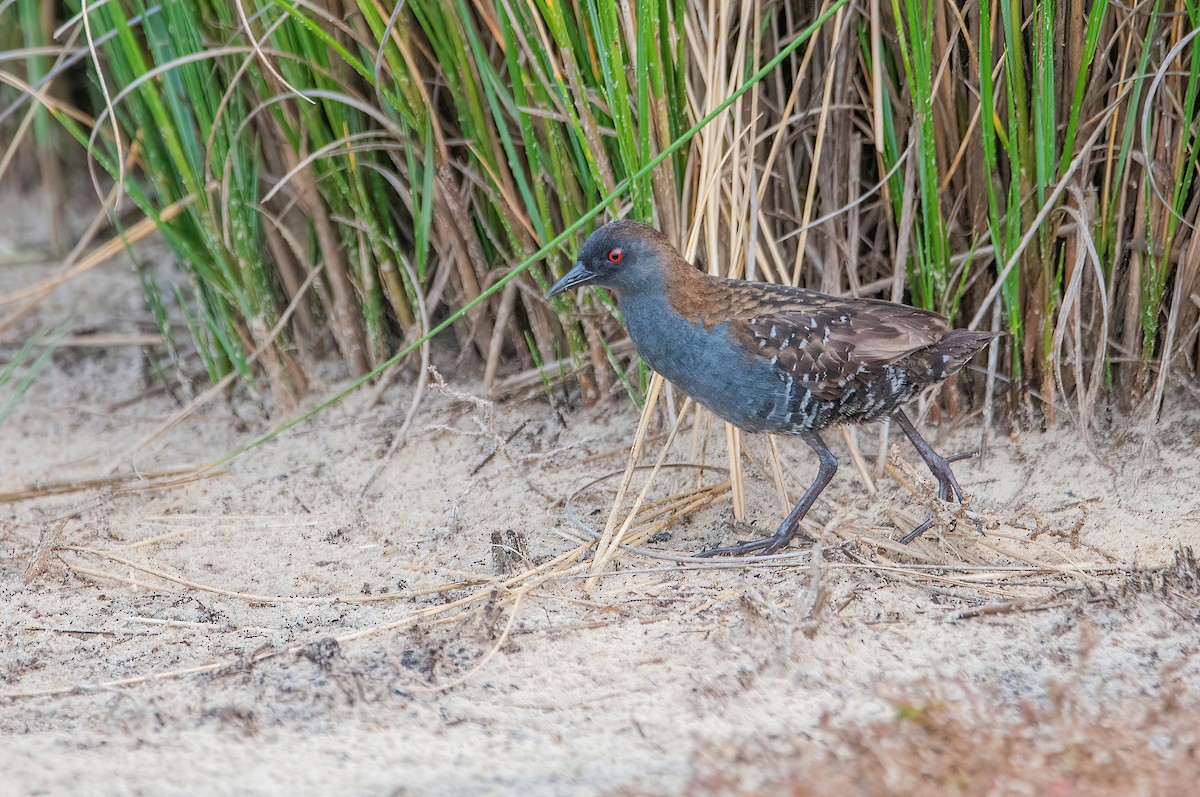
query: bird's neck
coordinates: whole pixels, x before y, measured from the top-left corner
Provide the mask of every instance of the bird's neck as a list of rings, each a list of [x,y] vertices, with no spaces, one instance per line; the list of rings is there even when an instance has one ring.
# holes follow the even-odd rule
[[[687,384],[687,374],[696,366],[695,352],[702,348],[703,328],[683,315],[672,303],[666,290],[619,292],[619,304],[627,330],[641,357],[655,370],[677,384]]]
[[[722,281],[698,270],[680,258],[659,272],[656,284],[636,286],[618,291],[618,303],[624,317],[629,333],[645,359],[653,364],[667,353],[656,351],[664,342],[690,340],[703,331],[710,331],[724,319],[713,314],[713,307],[720,307],[722,303],[717,301]],[[662,367],[655,368],[666,375]]]
[[[664,291],[670,310],[691,324],[702,324],[708,328],[720,320],[707,317],[712,315],[712,307],[720,305],[719,298],[723,281],[711,276],[679,258],[672,266],[664,271]]]

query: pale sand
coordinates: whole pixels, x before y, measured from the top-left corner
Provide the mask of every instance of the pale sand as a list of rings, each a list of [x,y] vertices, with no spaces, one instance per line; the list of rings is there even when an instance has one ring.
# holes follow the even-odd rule
[[[491,418],[438,392],[427,397],[411,434],[364,499],[359,495],[407,408],[412,384],[398,383],[373,410],[358,395],[199,482],[114,496],[98,490],[0,505],[0,692],[21,693],[84,685],[83,693],[0,700],[0,794],[208,795],[281,794],[589,794],[627,787],[647,793],[696,793],[688,779],[715,768],[750,786],[784,772],[790,752],[832,744],[829,729],[894,718],[897,700],[979,700],[996,722],[1010,721],[1022,700],[1040,701],[1066,682],[1098,706],[1154,701],[1173,681],[1189,694],[1200,681],[1196,592],[1135,596],[1113,575],[1005,588],[1058,608],[954,619],[963,609],[1006,600],[996,584],[941,584],[947,595],[902,575],[861,568],[843,551],[824,549],[819,603],[810,566],[683,571],[628,554],[588,592],[579,578],[551,580],[513,606],[471,608],[460,621],[372,634],[319,655],[320,640],[386,624],[481,588],[370,603],[261,601],[183,586],[71,546],[97,549],[208,587],[244,594],[319,598],[437,587],[469,574],[496,576],[491,534],[516,532],[534,563],[573,547],[561,500],[589,478],[623,467],[637,413],[627,400],[564,412],[565,427],[543,399],[497,404]],[[993,535],[1029,536],[1029,530],[1003,526],[981,540],[970,526],[920,544],[936,561],[1003,561],[983,541],[1045,562],[1151,566],[1168,563],[1178,545],[1200,547],[1200,411],[1188,395],[1175,395],[1153,439],[1119,429],[1098,438],[1109,472],[1067,424],[1014,439],[999,435],[986,458],[955,465],[975,508],[1012,518],[1028,505],[1049,528],[1031,545]],[[0,488],[95,477],[178,406],[166,395],[140,396],[153,386],[137,348],[63,350],[0,431]],[[4,357],[22,336],[76,307],[82,328],[124,333],[148,330],[148,315],[125,265],[111,263],[55,294],[4,338]],[[210,462],[270,427],[243,390],[233,403],[221,399],[150,445],[135,461],[140,471]],[[890,477],[868,498],[837,434],[827,435],[844,466],[812,518],[854,534],[893,535],[886,509],[923,517],[926,510]],[[735,537],[728,501],[704,511],[649,548],[682,554]],[[749,518],[765,533],[781,516],[769,483],[750,467]],[[31,585],[21,583],[40,535],[82,507]],[[980,437],[977,419],[929,434],[943,452],[973,447]],[[222,670],[122,688],[97,684],[216,662]],[[783,443],[792,491],[812,477],[815,463],[803,445]],[[0,293],[31,283],[44,268],[0,267]],[[284,654],[245,666],[254,655],[308,644],[309,655]],[[510,634],[478,672],[445,691],[489,655],[512,618]],[[864,429],[863,451],[875,452],[877,429]],[[70,572],[69,564],[140,584]],[[687,479],[672,473],[661,484],[682,488]],[[452,388],[478,394],[477,385],[459,379]],[[1167,751],[1185,740],[1169,737],[1155,742]],[[506,451],[484,460],[509,435]]]

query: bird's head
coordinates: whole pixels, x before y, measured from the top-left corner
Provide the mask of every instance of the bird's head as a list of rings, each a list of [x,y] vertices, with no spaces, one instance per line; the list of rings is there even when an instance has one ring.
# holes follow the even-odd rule
[[[664,282],[664,271],[680,257],[664,235],[650,226],[630,220],[620,220],[609,223],[592,234],[586,241],[580,251],[576,263],[548,292],[547,299],[566,290],[589,284],[610,288],[623,295],[646,290],[662,289]]]

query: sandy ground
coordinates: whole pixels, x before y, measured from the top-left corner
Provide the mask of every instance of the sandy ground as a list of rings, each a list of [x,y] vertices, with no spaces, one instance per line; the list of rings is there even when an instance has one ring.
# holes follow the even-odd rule
[[[838,435],[828,436],[844,466],[812,518],[816,537],[773,566],[697,567],[626,552],[592,585],[552,558],[580,546],[562,501],[589,480],[623,467],[638,415],[627,401],[553,411],[542,396],[483,406],[477,386],[463,378],[426,398],[405,445],[384,458],[414,388],[402,379],[374,409],[359,395],[202,478],[139,490],[135,481],[0,504],[0,794],[204,795],[341,794],[361,795],[771,793],[883,793],[880,786],[834,784],[833,773],[874,766],[896,794],[907,776],[855,747],[855,738],[910,740],[922,750],[984,749],[998,727],[1023,729],[1036,750],[1083,733],[1071,760],[1125,760],[1089,729],[1125,717],[1146,770],[1197,774],[1195,735],[1192,696],[1200,680],[1200,599],[1194,569],[1173,559],[1180,546],[1200,547],[1200,408],[1176,395],[1153,437],[1117,428],[1098,438],[1101,462],[1069,427],[993,440],[988,456],[955,467],[988,527],[941,528],[905,554],[886,544],[897,535],[888,511],[922,519],[928,503],[886,475],[869,497]],[[179,404],[156,388],[139,347],[63,348],[0,430],[0,492],[101,477]],[[153,329],[126,263],[110,263],[58,290],[1,339],[1,364],[24,336],[74,310],[77,330],[127,334]],[[270,427],[249,395],[211,404],[143,449],[133,461],[140,474],[210,463]],[[994,762],[1006,779],[930,780],[927,793],[1175,793],[1144,778],[1118,791],[1071,791],[1024,759]],[[677,556],[751,535],[723,499],[642,545]],[[748,521],[763,534],[782,514],[768,474],[749,464]],[[980,439],[977,420],[929,431],[941,451],[972,448]],[[608,481],[581,496],[578,517],[601,527],[616,482]],[[804,446],[783,443],[793,495],[815,471]],[[0,266],[0,294],[46,277],[48,266]],[[656,481],[654,498],[694,486],[694,474],[672,471]],[[1062,714],[1065,692],[1074,718],[1042,740],[1039,727]],[[958,713],[956,738],[931,720],[933,707]],[[669,459],[695,461],[689,431]],[[878,429],[863,429],[861,449],[876,452]],[[18,248],[19,221],[8,214],[8,246]],[[723,461],[723,437],[713,433],[709,459]],[[761,463],[762,441],[749,441],[750,455]],[[541,565],[549,577],[538,582],[526,572]]]

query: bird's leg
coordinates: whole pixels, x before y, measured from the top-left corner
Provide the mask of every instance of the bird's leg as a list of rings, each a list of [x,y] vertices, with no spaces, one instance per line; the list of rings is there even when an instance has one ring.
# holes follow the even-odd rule
[[[794,537],[799,530],[800,522],[832,479],[837,469],[837,461],[819,435],[814,431],[807,431],[799,434],[819,456],[819,467],[817,476],[774,534],[764,539],[721,548],[712,549],[697,554],[698,557],[706,557],[755,553],[762,555],[770,555],[785,547]]]
[[[939,488],[939,498],[944,501],[950,501],[951,491],[960,504],[963,499],[963,493],[954,475],[949,466],[950,460],[937,454],[917,431],[902,410],[898,410],[894,416],[904,432],[910,440],[938,482]],[[960,459],[969,455],[955,455],[952,459]]]
[[[974,452],[956,454],[949,458],[937,454],[918,432],[902,410],[898,410],[894,416],[901,428],[912,443],[938,482],[939,487],[938,496],[943,501],[950,501],[951,492],[960,504],[963,500],[963,493],[950,467],[950,462],[974,456]],[[932,525],[934,518],[930,518],[900,540],[906,544],[917,538]]]

